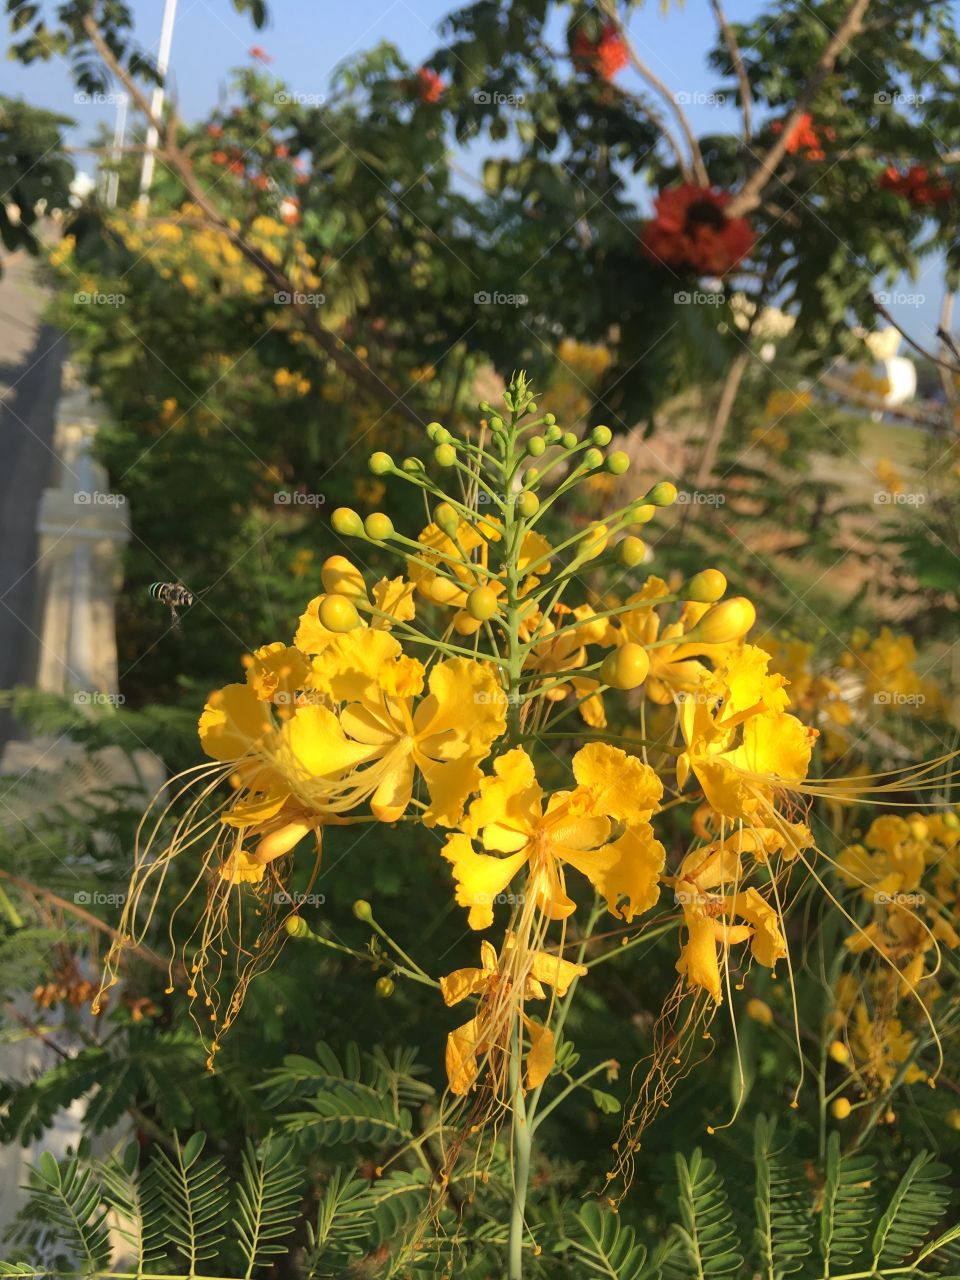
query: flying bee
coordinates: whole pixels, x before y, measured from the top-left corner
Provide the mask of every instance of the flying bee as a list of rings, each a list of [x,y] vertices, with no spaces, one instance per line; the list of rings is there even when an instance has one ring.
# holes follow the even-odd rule
[[[177,612],[178,608],[188,608],[194,604],[195,600],[194,593],[180,583],[163,583],[157,582],[150,585],[149,594],[151,598],[170,607],[172,625],[175,630],[179,630],[182,626]]]

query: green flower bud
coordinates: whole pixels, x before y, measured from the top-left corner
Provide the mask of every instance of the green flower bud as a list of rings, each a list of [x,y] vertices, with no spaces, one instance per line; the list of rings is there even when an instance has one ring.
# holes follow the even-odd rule
[[[643,562],[646,554],[646,546],[640,538],[631,535],[624,538],[619,544],[617,549],[620,562],[628,567],[635,567]]]
[[[365,532],[371,540],[379,542],[385,541],[392,537],[395,531],[392,520],[385,513],[378,512],[369,514],[365,521]]]
[[[395,983],[393,979],[387,976],[381,976],[377,981],[375,985],[376,995],[380,998],[388,998],[392,996],[395,990]]]
[[[574,448],[579,444],[579,440],[575,433],[571,432],[562,433],[561,439],[561,443],[563,447],[569,450]]]
[[[544,437],[540,435],[531,436],[526,445],[526,450],[531,456],[538,457],[544,453],[546,446],[546,442]]]
[[[555,414],[550,413],[544,414],[544,424],[548,427],[553,426],[556,422]]]
[[[364,533],[363,523],[358,513],[351,508],[341,507],[334,510],[331,519],[332,528],[341,536],[360,536]]]
[[[675,485],[667,481],[661,481],[652,488],[646,496],[647,502],[659,507],[672,505],[676,501],[678,492]]]
[[[604,457],[600,450],[595,448],[589,448],[583,456],[583,465],[589,469],[596,469],[603,465]]]
[[[354,916],[359,920],[369,922],[373,919],[372,907],[367,900],[359,899],[354,902],[352,908]]]
[[[394,464],[390,455],[382,451],[378,451],[371,455],[368,463],[370,471],[375,475],[381,476],[388,474],[394,470]]]
[[[405,459],[401,465],[402,470],[408,474],[419,473],[425,470],[422,460],[416,457],[409,457]]]
[[[284,926],[287,934],[292,937],[305,937],[310,931],[306,921],[299,914],[295,914],[287,917]]]
[[[428,438],[434,443],[440,443],[437,439],[437,433],[443,431],[444,429],[441,423],[435,421],[428,424],[425,430]]]
[[[539,500],[533,492],[527,490],[518,495],[516,503],[517,509],[523,518],[530,518],[535,515],[539,508]]]
[[[591,431],[591,439],[594,444],[598,446],[606,446],[612,441],[612,432],[608,426],[602,425],[598,425]]]
[[[629,468],[630,464],[630,460],[628,456],[625,452],[619,450],[613,452],[607,457],[606,462],[607,470],[614,475],[623,475]]]
[[[563,433],[560,427],[556,425],[554,420],[548,425],[544,435],[547,444],[552,445],[556,444],[562,440]],[[547,416],[552,418],[552,414]]]
[[[454,465],[457,456],[455,447],[449,443],[444,443],[437,446],[434,451],[434,460],[442,467],[449,467]]]

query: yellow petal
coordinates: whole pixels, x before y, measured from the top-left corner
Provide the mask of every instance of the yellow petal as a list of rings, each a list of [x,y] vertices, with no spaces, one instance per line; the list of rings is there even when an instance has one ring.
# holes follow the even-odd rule
[[[384,772],[370,803],[371,812],[382,822],[395,822],[404,814],[411,800],[414,777],[414,764],[412,752],[398,747],[393,749],[384,760]]]
[[[780,929],[778,915],[774,909],[755,888],[751,887],[730,900],[730,908],[734,914],[748,921],[755,929],[750,948],[758,962],[771,968],[787,954],[786,943]]]
[[[713,921],[707,918],[688,920],[688,940],[682,949],[677,965],[678,972],[686,975],[688,986],[703,988],[719,1004],[722,999],[720,974],[717,956],[717,944]]]
[[[326,595],[320,595],[311,600],[300,618],[298,628],[294,638],[294,645],[304,655],[314,655],[323,653],[336,639],[336,634],[328,630],[319,620],[319,608]]]
[[[523,748],[515,748],[496,758],[493,765],[495,777],[486,777],[481,784],[479,797],[470,807],[469,819],[471,830],[479,830],[493,823],[508,827],[515,832],[530,833],[540,820],[542,792],[536,780],[533,763]]]
[[[400,577],[391,579],[383,578],[373,587],[373,598],[376,608],[396,621],[404,622],[412,620],[415,616],[414,591],[414,583]],[[384,619],[375,617],[371,624],[373,628],[381,629],[388,628],[390,623]]]
[[[441,992],[446,1005],[453,1006],[468,997],[482,993],[490,983],[491,975],[486,969],[476,968],[463,968],[439,979]]]
[[[470,755],[452,761],[436,763],[428,759],[420,759],[420,766],[430,797],[429,807],[422,814],[423,825],[430,827],[437,825],[453,827],[460,823],[468,797],[480,785],[482,774],[477,760]]]
[[[480,1019],[475,1018],[449,1033],[446,1046],[445,1063],[451,1092],[459,1096],[467,1093],[475,1084],[478,1071],[477,1057],[480,1050],[480,1042],[481,1030]]]
[[[554,988],[558,997],[564,997],[574,978],[587,975],[588,971],[587,966],[569,961],[556,954],[536,952],[533,957],[530,973],[533,978]]]
[[[662,784],[653,769],[636,757],[608,744],[598,742],[590,744],[580,749],[573,758],[573,771],[578,784],[589,793],[596,813],[608,814],[625,822],[645,822],[660,802],[663,790]]]
[[[549,1028],[538,1025],[531,1020],[525,1020],[527,1030],[531,1043],[526,1059],[526,1075],[528,1088],[536,1088],[549,1076],[555,1061],[555,1039],[553,1033]]]
[[[281,736],[288,748],[294,770],[308,777],[336,777],[377,756],[379,750],[366,744],[350,742],[346,737],[337,716],[326,707],[313,705],[297,708],[296,714],[282,727]]]
[[[226,762],[239,759],[252,750],[274,727],[268,707],[259,699],[255,690],[248,685],[232,684],[210,694],[198,724],[200,741],[204,751],[212,758]]]
[[[604,897],[610,912],[630,922],[636,915],[655,905],[659,897],[659,878],[665,863],[665,849],[654,837],[652,827],[646,823],[629,826],[618,839],[595,850],[583,852],[558,848],[557,854],[587,877],[596,890]]]
[[[468,925],[477,930],[487,928],[492,924],[494,898],[505,891],[513,877],[526,861],[526,853],[516,854],[510,857],[498,858],[476,852],[469,837],[461,833],[453,833],[447,840],[442,852],[444,858],[452,864],[454,877],[457,884],[456,899],[460,906],[469,908]]]
[[[436,664],[431,671],[428,685],[430,694],[417,708],[414,723],[420,749],[435,759],[453,759],[463,754],[486,755],[492,742],[504,732],[506,720],[506,702],[496,670],[491,664],[462,658],[454,658]]]

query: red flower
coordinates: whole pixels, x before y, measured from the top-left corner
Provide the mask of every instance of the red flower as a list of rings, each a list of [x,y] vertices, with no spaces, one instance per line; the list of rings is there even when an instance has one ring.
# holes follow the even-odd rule
[[[274,156],[278,158],[287,158],[289,155],[289,148],[284,144],[277,144],[274,149]]]
[[[269,180],[267,176],[263,174],[259,174],[254,176],[250,179],[251,185],[262,191],[268,189],[269,185]]]
[[[229,162],[228,168],[229,172],[240,175],[245,174],[245,166],[243,162],[237,158]]]
[[[446,87],[440,75],[430,68],[422,67],[417,71],[415,79],[411,83],[412,89],[421,102],[434,104],[439,101]]]
[[[223,134],[223,130],[222,126],[215,124],[208,124],[206,131],[207,135],[212,138],[220,138]]]
[[[599,40],[594,41],[585,31],[578,31],[574,38],[571,51],[575,67],[580,71],[597,74],[609,83],[627,64],[629,59],[628,49],[616,26],[609,22],[604,27]]]
[[[937,205],[953,199],[954,191],[952,184],[937,173],[931,174],[926,166],[911,166],[904,175],[895,166],[890,165],[880,177],[878,184],[882,189],[889,190],[906,198],[914,208]]]
[[[211,153],[211,159],[214,164],[222,166],[227,163],[228,157],[226,153],[220,149]]]
[[[648,256],[671,267],[690,270],[703,275],[724,275],[750,253],[755,239],[750,223],[743,217],[728,217],[724,210],[731,196],[727,193],[686,183],[660,192],[655,203],[655,216],[644,228],[641,245]]]
[[[272,57],[260,46],[254,46],[249,51],[249,56],[254,59],[264,64],[269,64],[273,62]]]
[[[281,202],[280,209],[282,221],[288,226],[293,226],[300,222],[300,202],[298,198],[293,196],[286,196]]]
[[[791,154],[802,153],[808,160],[821,161],[826,157],[822,145],[822,139],[833,142],[837,136],[832,128],[824,126],[814,127],[812,116],[808,113],[803,113],[788,134],[786,142],[786,151]],[[784,121],[776,121],[770,126],[774,136],[780,136],[784,126]]]

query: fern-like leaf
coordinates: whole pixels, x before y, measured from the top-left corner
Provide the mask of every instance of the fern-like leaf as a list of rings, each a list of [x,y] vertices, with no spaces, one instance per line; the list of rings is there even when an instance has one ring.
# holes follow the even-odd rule
[[[327,1277],[342,1276],[348,1264],[364,1254],[368,1223],[361,1206],[369,1186],[363,1180],[346,1176],[339,1168],[331,1175],[318,1209],[316,1224],[307,1224],[307,1247],[303,1261],[303,1280],[323,1280]]]
[[[151,1167],[144,1170],[139,1169],[139,1149],[137,1143],[130,1143],[119,1156],[114,1155],[109,1160],[99,1163],[97,1167],[106,1202],[116,1211],[115,1229],[132,1251],[137,1270],[149,1269],[149,1264],[159,1256],[159,1248],[163,1233],[164,1212],[159,1181]]]
[[[713,1161],[706,1158],[698,1148],[688,1160],[678,1153],[676,1157],[678,1188],[678,1203],[682,1224],[674,1227],[677,1248],[664,1262],[662,1275],[673,1280],[707,1280],[733,1274],[742,1266],[743,1259],[736,1249],[736,1229],[725,1188]]]
[[[873,1185],[875,1163],[872,1158],[859,1155],[841,1157],[839,1135],[835,1130],[828,1140],[827,1155],[820,1228],[820,1247],[824,1275],[829,1276],[833,1268],[850,1266],[862,1252],[874,1214],[875,1192]]]
[[[568,1257],[576,1260],[572,1274],[585,1277],[596,1276],[605,1277],[609,1280],[639,1280],[648,1275],[646,1248],[636,1243],[634,1228],[621,1225],[618,1215],[611,1210],[588,1201],[579,1210],[573,1220],[569,1241]]]
[[[287,1246],[278,1242],[293,1230],[298,1216],[302,1185],[301,1173],[291,1162],[292,1142],[269,1134],[258,1150],[248,1141],[243,1158],[242,1179],[238,1189],[237,1226],[242,1255],[246,1267],[245,1280],[249,1280],[255,1268],[268,1262],[271,1256],[287,1253]]]
[[[949,1190],[942,1181],[949,1172],[948,1166],[935,1162],[930,1153],[921,1153],[913,1160],[903,1176],[877,1226],[873,1239],[873,1268],[877,1270],[900,1264],[917,1251],[945,1213],[950,1197]]]
[[[307,1102],[307,1110],[285,1114],[282,1121],[288,1130],[299,1133],[307,1144],[325,1146],[347,1143],[387,1144],[400,1145],[412,1136],[412,1117],[406,1108],[395,1109],[393,1099],[380,1093],[371,1086],[351,1081],[341,1081]]]
[[[754,1141],[756,1230],[755,1237],[764,1280],[777,1280],[801,1270],[804,1260],[811,1252],[812,1208],[799,1162],[790,1159],[774,1147],[775,1124],[762,1116],[757,1118]]]
[[[229,1206],[229,1187],[225,1182],[222,1162],[217,1158],[205,1161],[200,1159],[205,1143],[205,1133],[195,1133],[183,1146],[175,1134],[173,1157],[159,1147],[151,1163],[162,1193],[165,1210],[163,1233],[165,1240],[187,1260],[191,1275],[195,1273],[198,1262],[216,1256],[224,1235],[223,1229]]]
[[[102,1191],[90,1168],[83,1166],[76,1157],[59,1163],[49,1152],[43,1152],[37,1165],[29,1172],[29,1187],[32,1205],[54,1231],[60,1241],[82,1257],[83,1274],[94,1275],[108,1270],[112,1255],[109,1233],[106,1224],[107,1210],[104,1206]]]

